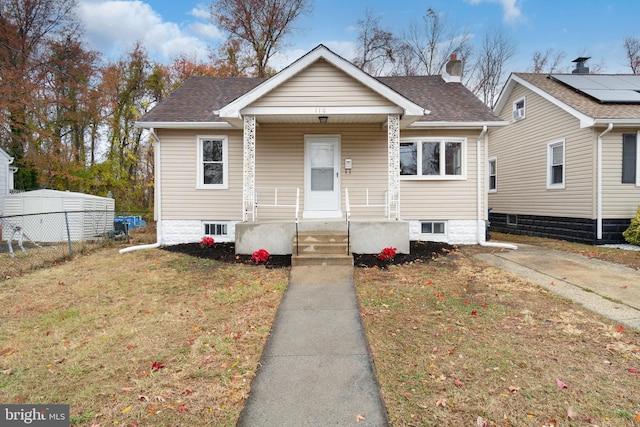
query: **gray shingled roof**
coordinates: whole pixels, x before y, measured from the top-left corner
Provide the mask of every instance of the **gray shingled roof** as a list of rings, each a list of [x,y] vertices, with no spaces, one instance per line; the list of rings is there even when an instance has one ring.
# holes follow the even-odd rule
[[[546,74],[526,73],[513,73],[517,76],[542,90],[567,105],[584,114],[589,117],[596,119],[636,119],[640,118],[640,104],[625,104],[601,103],[578,91],[550,78]]]
[[[139,119],[140,122],[209,122],[222,121],[213,113],[262,83],[265,79],[245,78],[191,77],[149,112]],[[498,122],[502,120],[460,83],[447,83],[439,76],[408,76],[406,77],[382,77],[378,80],[413,102],[430,111],[422,120],[430,122]]]

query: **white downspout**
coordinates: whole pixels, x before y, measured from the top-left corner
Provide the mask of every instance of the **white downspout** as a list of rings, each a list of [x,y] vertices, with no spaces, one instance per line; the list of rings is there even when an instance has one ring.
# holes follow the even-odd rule
[[[486,230],[482,226],[484,223],[482,214],[482,199],[486,193],[487,190],[486,185],[482,185],[485,181],[482,179],[483,163],[486,159],[482,154],[482,140],[485,139],[485,144],[487,139],[486,135],[487,131],[487,126],[483,126],[482,131],[478,137],[476,142],[477,146],[477,155],[476,153],[477,161],[477,238],[479,246],[502,248],[516,250],[517,246],[512,244],[493,242],[488,242],[482,237]]]
[[[603,221],[602,196],[602,171],[603,167],[602,152],[603,136],[610,132],[613,128],[613,123],[609,123],[608,127],[598,136],[597,141],[597,188],[596,192],[597,224],[597,240],[601,240],[602,238]]]
[[[155,194],[154,207],[157,213],[156,218],[156,227],[157,239],[156,243],[128,247],[119,250],[119,253],[122,254],[134,251],[148,249],[155,249],[160,247],[162,226],[161,215],[162,210],[161,199],[161,171],[160,154],[161,146],[160,141],[152,127],[150,131],[155,140],[154,161],[155,175],[154,190]]]

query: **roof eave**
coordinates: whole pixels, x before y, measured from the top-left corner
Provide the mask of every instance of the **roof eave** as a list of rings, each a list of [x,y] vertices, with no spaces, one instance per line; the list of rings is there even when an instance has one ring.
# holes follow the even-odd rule
[[[165,122],[167,121],[157,122],[149,121],[147,122],[135,122],[135,127],[148,129],[152,128],[157,129],[231,129],[235,127],[227,122]]]
[[[593,119],[589,122],[581,122],[581,128],[590,127],[601,126],[605,126],[611,123],[619,127],[621,126],[636,127],[640,126],[640,118],[630,119],[626,119],[620,118],[612,119],[601,118],[597,119]]]
[[[421,129],[426,128],[451,129],[481,129],[485,126],[488,128],[497,128],[506,126],[510,123],[506,121],[470,121],[466,122],[448,121],[416,121],[409,126],[409,128],[417,128]]]

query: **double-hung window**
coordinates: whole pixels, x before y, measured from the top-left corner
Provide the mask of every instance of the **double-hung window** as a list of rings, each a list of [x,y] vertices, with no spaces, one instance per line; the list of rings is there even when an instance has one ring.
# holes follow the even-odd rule
[[[640,146],[636,132],[631,134],[623,134],[622,161],[622,183],[631,183],[640,186],[640,161],[639,157],[640,151]]]
[[[465,157],[466,145],[464,139],[455,139],[425,138],[423,139],[411,139],[401,140],[400,145],[400,174],[402,178],[431,179],[461,179],[465,178]]]
[[[208,189],[224,189],[228,188],[228,142],[226,137],[222,136],[202,136],[198,138],[198,153],[197,188]]]
[[[516,121],[525,118],[525,98],[521,98],[521,99],[516,100],[513,104],[512,112],[513,116],[513,120]]]
[[[493,158],[489,159],[488,168],[488,190],[491,192],[497,192],[497,158]]]
[[[565,140],[560,140],[548,144],[547,153],[548,162],[547,183],[547,188],[552,189],[561,189],[565,188]]]

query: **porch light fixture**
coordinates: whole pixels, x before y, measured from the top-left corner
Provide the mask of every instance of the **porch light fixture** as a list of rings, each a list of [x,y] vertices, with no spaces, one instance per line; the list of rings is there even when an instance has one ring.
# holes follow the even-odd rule
[[[321,124],[326,124],[328,120],[328,116],[319,116],[318,119]]]

